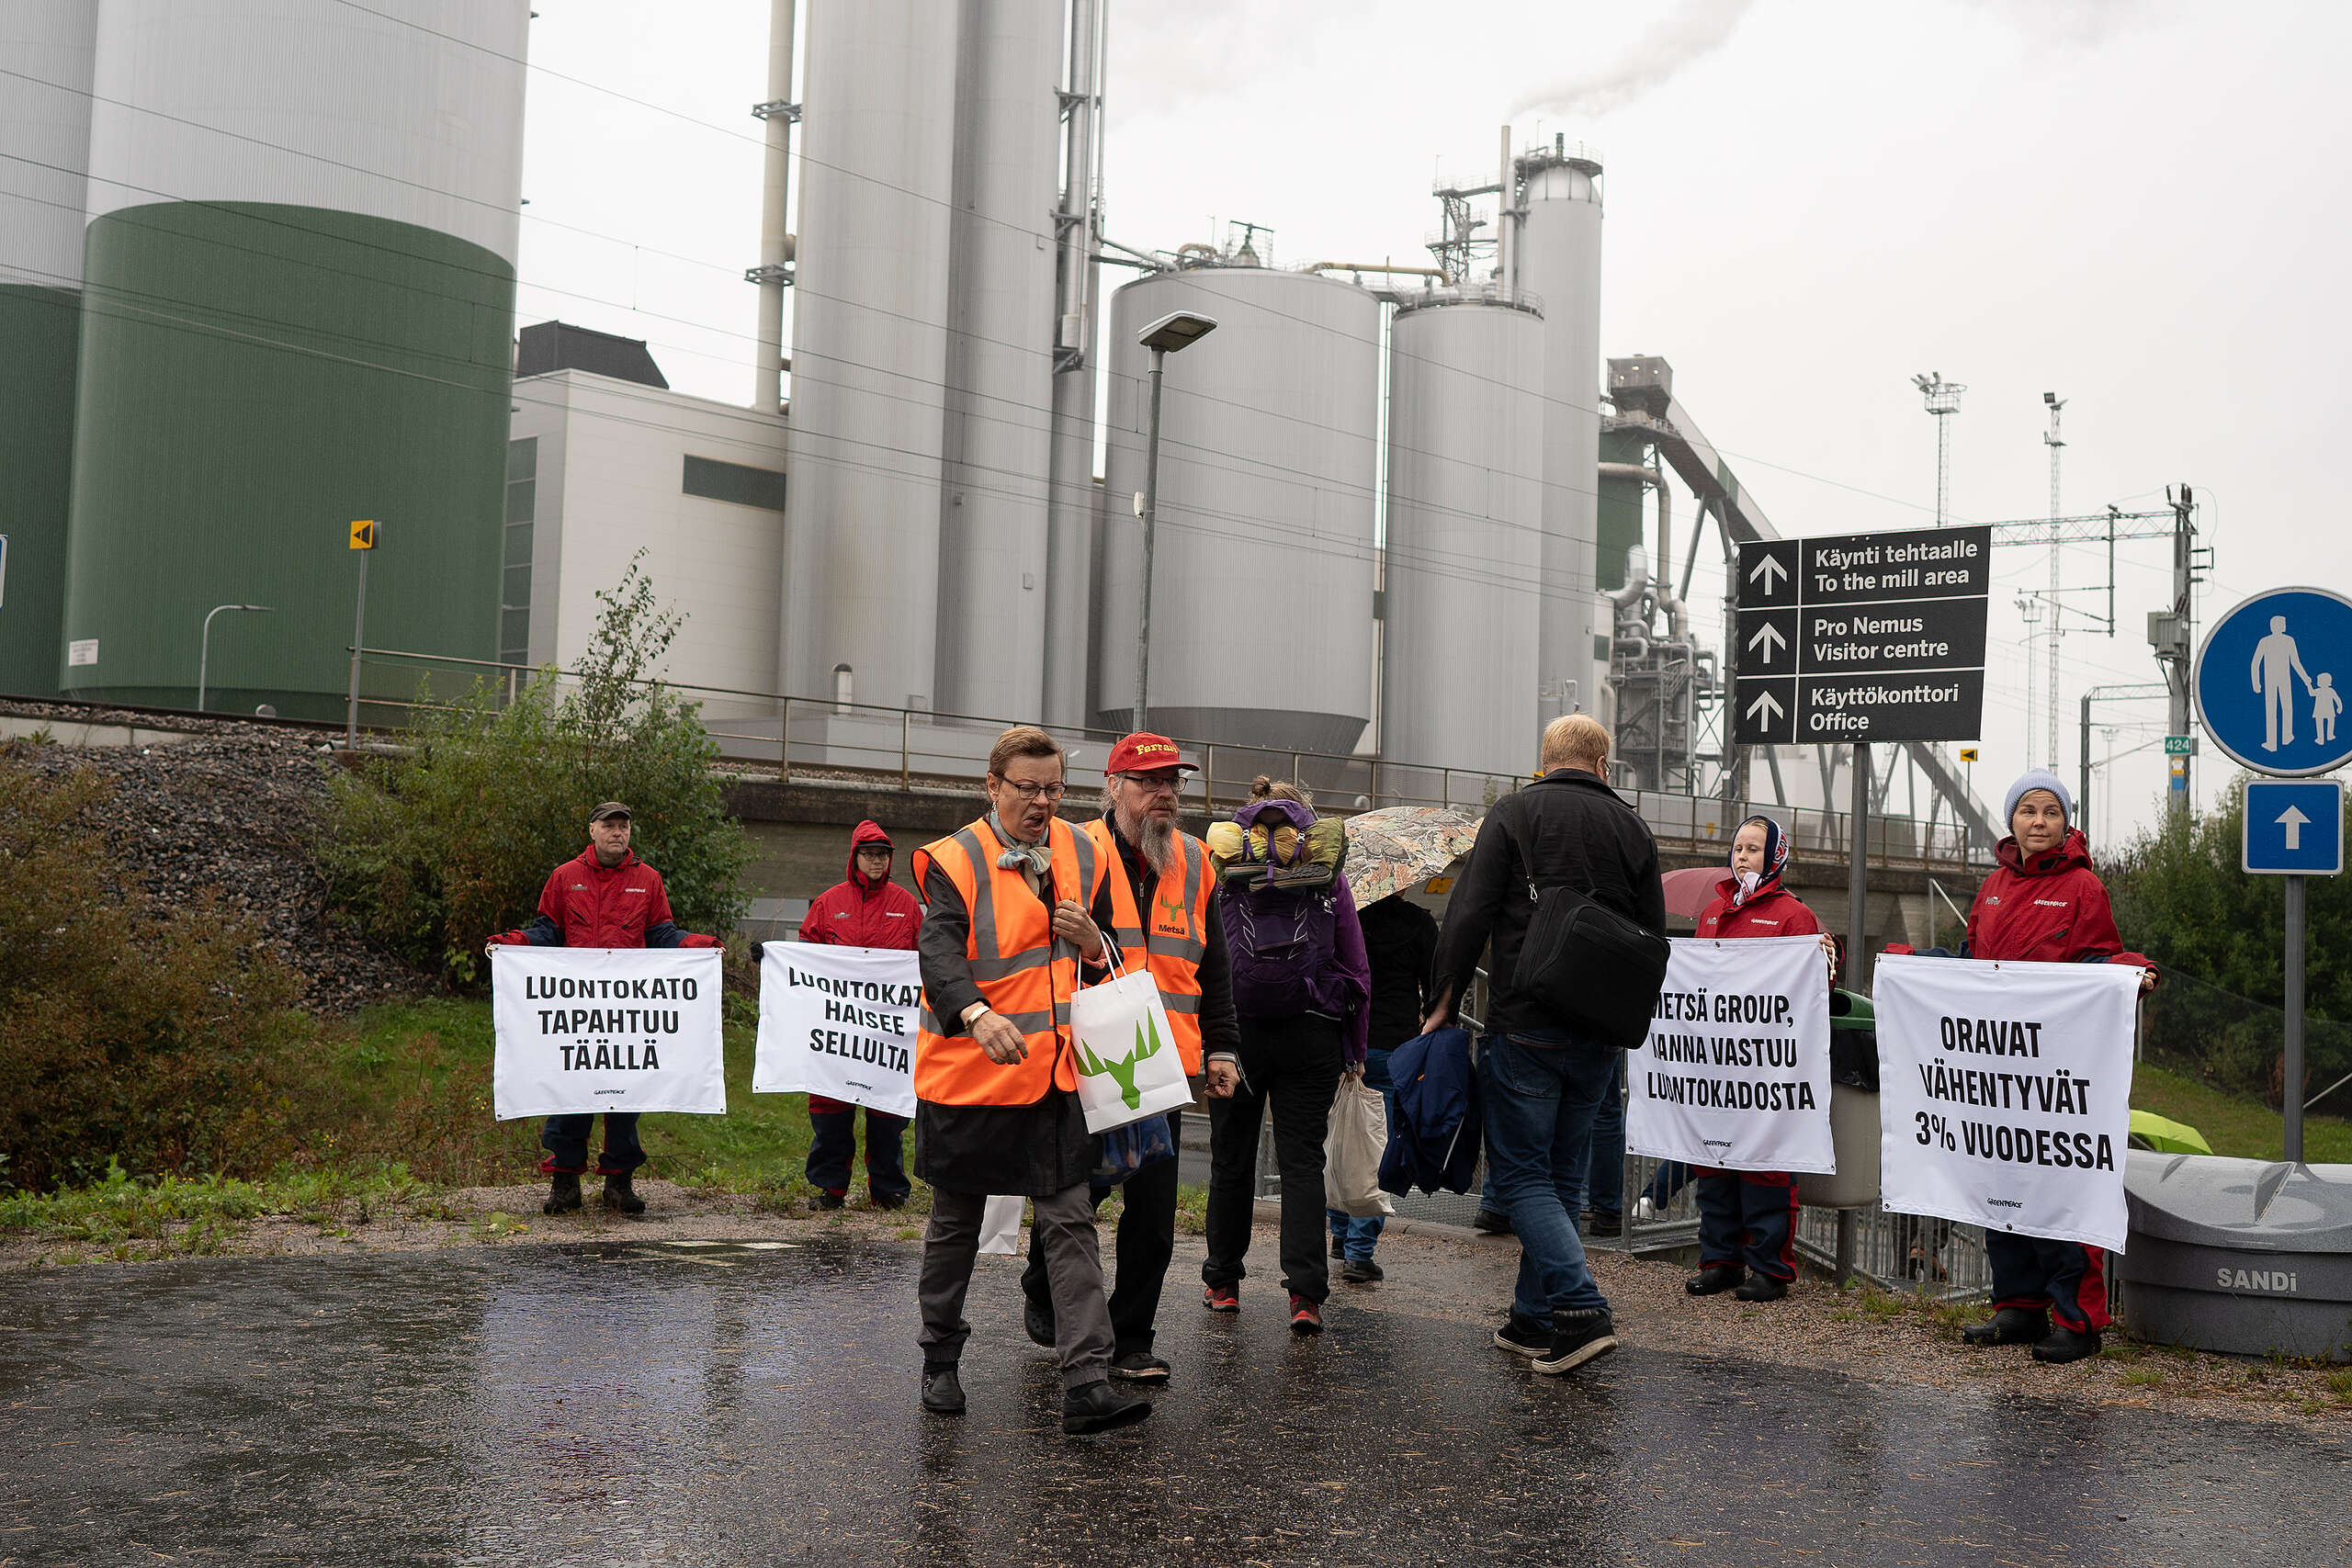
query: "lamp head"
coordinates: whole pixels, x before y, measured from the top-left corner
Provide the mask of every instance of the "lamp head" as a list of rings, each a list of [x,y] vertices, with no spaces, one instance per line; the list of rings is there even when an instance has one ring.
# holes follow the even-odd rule
[[[1144,347],[1165,353],[1178,352],[1216,329],[1218,323],[1213,319],[1185,311],[1176,311],[1153,321],[1138,333],[1137,341]]]

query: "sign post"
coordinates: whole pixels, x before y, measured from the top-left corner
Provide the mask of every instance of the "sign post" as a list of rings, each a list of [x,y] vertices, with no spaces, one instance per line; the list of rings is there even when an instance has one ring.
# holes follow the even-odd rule
[[[2283,875],[2282,1097],[2285,1159],[2299,1165],[2303,1158],[2302,1102],[2304,1051],[2305,876],[2342,873],[2343,788],[2339,782],[2288,783],[2331,771],[2352,758],[2352,728],[2338,724],[2345,704],[2335,683],[2337,671],[2352,672],[2352,600],[2324,589],[2287,586],[2250,597],[2218,619],[2195,660],[2193,695],[2197,714],[2217,747],[2234,760],[2272,779],[2250,781],[2245,787],[2243,865],[2247,874]]]
[[[376,521],[361,520],[349,524],[349,550],[360,552],[354,640],[351,652],[347,716],[346,750],[356,750],[361,660],[364,645],[365,607],[368,561],[379,542],[379,525]]]

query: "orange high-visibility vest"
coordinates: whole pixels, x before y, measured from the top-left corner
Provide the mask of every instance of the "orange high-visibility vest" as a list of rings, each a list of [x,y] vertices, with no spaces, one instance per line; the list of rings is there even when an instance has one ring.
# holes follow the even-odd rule
[[[1096,842],[1110,876],[1114,940],[1121,949],[1121,963],[1125,969],[1148,968],[1154,978],[1187,1075],[1199,1075],[1203,1069],[1200,966],[1206,950],[1206,899],[1213,895],[1207,852],[1202,841],[1180,831],[1172,839],[1179,852],[1160,874],[1149,913],[1137,909],[1132,882],[1121,862],[1112,823],[1103,818],[1087,822],[1084,832]]]
[[[914,852],[910,864],[919,889],[935,863],[963,896],[970,917],[966,952],[973,977],[989,1006],[1021,1031],[1029,1050],[1024,1061],[1001,1065],[991,1062],[958,1021],[935,1017],[926,992],[920,1013],[913,1081],[919,1100],[951,1105],[1024,1105],[1036,1103],[1052,1089],[1076,1089],[1076,1065],[1069,1045],[1069,999],[1080,982],[1079,955],[1069,944],[1052,936],[1050,908],[1034,893],[1022,872],[996,864],[1004,847],[983,819]],[[1057,818],[1049,822],[1052,896],[1091,908],[1104,873],[1094,841]]]

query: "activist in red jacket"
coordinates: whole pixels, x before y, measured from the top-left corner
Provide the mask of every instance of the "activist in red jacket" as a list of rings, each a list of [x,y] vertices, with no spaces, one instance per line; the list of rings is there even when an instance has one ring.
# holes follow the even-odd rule
[[[912,894],[891,880],[894,844],[885,830],[872,820],[861,820],[852,833],[846,878],[813,899],[797,930],[803,942],[911,951],[916,948],[922,910]],[[804,1170],[822,1209],[841,1208],[845,1203],[854,1153],[857,1106],[811,1093],[808,1100],[813,1137]],[[870,1200],[876,1208],[899,1209],[911,1192],[903,1165],[903,1134],[909,1119],[865,1108],[866,1167]]]
[[[1985,881],[1970,913],[1963,956],[1976,960],[2122,963],[2142,968],[2143,991],[2157,983],[2154,966],[2144,955],[2123,949],[2104,886],[2091,867],[2085,836],[2071,825],[2072,799],[2064,782],[2048,770],[2030,770],[2009,786],[2005,802],[2011,834],[1996,848],[1999,866]],[[1994,1316],[1963,1331],[1964,1341],[1978,1346],[2031,1343],[2034,1359],[2059,1364],[2097,1355],[2109,1323],[2102,1249],[2079,1243],[1988,1231],[1984,1239],[1993,1280]]]
[[[1796,1277],[1794,1242],[1798,1199],[1794,1179],[1787,1172],[1728,1171],[1694,1166],[1701,1267],[1686,1282],[1686,1292],[1698,1297],[1731,1290],[1744,1303],[1781,1300]],[[1698,922],[1697,937],[1726,939],[1820,934],[1821,926],[1811,909],[1781,883],[1791,846],[1785,831],[1776,820],[1759,814],[1744,820],[1736,831],[1730,856],[1731,871]]]
[[[552,945],[612,948],[719,947],[718,938],[684,931],[675,924],[660,874],[635,856],[629,846],[632,824],[628,807],[617,802],[605,802],[590,813],[590,847],[554,870],[542,890],[536,917],[527,927],[492,935],[487,945]],[[582,1207],[581,1176],[587,1170],[587,1145],[594,1116],[582,1113],[548,1117],[540,1140],[548,1153],[538,1168],[552,1180],[542,1212],[552,1215]],[[602,1206],[626,1214],[641,1214],[647,1205],[633,1190],[632,1171],[645,1162],[634,1112],[606,1112],[605,1146],[595,1168],[605,1179]]]

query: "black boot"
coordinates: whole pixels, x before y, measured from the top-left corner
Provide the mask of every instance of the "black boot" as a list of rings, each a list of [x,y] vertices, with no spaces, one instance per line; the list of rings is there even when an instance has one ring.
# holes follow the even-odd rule
[[[1964,1329],[1962,1336],[1963,1342],[1973,1346],[1983,1347],[2033,1343],[2043,1339],[2049,1329],[2046,1313],[2041,1310],[2022,1307],[2007,1307],[1997,1310],[1993,1317]]]
[[[581,1178],[577,1173],[556,1172],[552,1175],[549,1194],[541,1206],[543,1214],[552,1215],[577,1211],[582,1207]]]
[[[2047,1364],[2062,1364],[2098,1356],[2101,1346],[2100,1337],[2096,1330],[2076,1331],[2061,1323],[2053,1325],[2049,1335],[2034,1344],[2031,1352],[2034,1360]]]
[[[957,1365],[949,1363],[939,1366],[926,1365],[922,1377],[921,1404],[925,1410],[938,1415],[962,1415],[966,1409],[966,1397],[961,1388]]]
[[[1684,1290],[1691,1296],[1703,1296],[1738,1289],[1744,1285],[1747,1276],[1744,1265],[1733,1264],[1706,1267],[1686,1280]]]
[[[631,1216],[643,1215],[647,1206],[645,1201],[634,1193],[631,1175],[627,1172],[606,1174],[601,1199],[602,1205],[605,1209]]]
[[[1151,1402],[1116,1391],[1107,1381],[1088,1383],[1065,1393],[1063,1426],[1066,1435],[1089,1435],[1143,1421],[1152,1413]]]
[[[1050,1349],[1056,1346],[1056,1317],[1051,1305],[1042,1306],[1033,1301],[1024,1301],[1023,1322],[1025,1333],[1034,1344]]]
[[[1476,1211],[1472,1223],[1474,1228],[1485,1234],[1498,1235],[1513,1234],[1511,1224],[1507,1213],[1482,1206]]]
[[[1788,1284],[1773,1277],[1760,1273],[1752,1273],[1747,1281],[1736,1288],[1733,1294],[1741,1302],[1760,1303],[1782,1300],[1789,1292]]]

